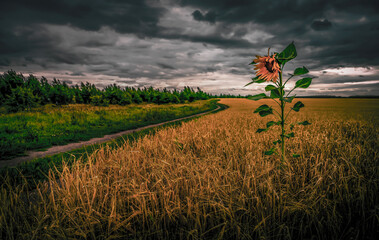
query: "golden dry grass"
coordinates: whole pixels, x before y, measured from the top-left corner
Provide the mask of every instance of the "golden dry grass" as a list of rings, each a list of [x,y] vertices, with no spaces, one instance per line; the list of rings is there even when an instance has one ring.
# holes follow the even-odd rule
[[[93,154],[86,163],[79,161],[71,168],[65,167],[61,173],[55,176],[51,172],[49,180],[30,193],[26,190],[27,184],[11,189],[4,182],[0,194],[0,228],[3,239],[46,239],[63,238],[118,239],[130,238],[145,239],[215,239],[361,239],[375,236],[378,225],[378,161],[378,100],[350,99],[302,99],[306,107],[288,120],[293,121],[308,120],[312,125],[295,127],[295,137],[287,142],[288,156],[299,152],[300,158],[288,158],[290,167],[279,170],[279,156],[264,156],[262,152],[272,147],[272,142],[278,138],[279,127],[263,133],[256,133],[257,127],[263,127],[272,117],[261,118],[252,111],[265,101],[256,102],[243,99],[222,99],[221,103],[229,105],[227,110],[186,123],[179,127],[166,129],[131,144],[127,143],[115,150],[104,148]]]

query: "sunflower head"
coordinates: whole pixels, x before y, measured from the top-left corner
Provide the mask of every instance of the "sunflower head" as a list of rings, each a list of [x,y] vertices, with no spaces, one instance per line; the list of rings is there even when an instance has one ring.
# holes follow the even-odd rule
[[[275,54],[271,56],[268,53],[268,56],[258,56],[253,60],[256,65],[254,69],[255,71],[256,69],[256,75],[257,75],[259,79],[263,79],[263,80],[276,82],[279,77],[279,72],[281,72],[280,66],[279,65],[275,58]]]

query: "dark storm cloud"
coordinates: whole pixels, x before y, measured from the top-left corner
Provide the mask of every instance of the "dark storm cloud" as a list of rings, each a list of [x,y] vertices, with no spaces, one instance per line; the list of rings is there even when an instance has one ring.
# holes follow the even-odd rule
[[[379,38],[379,3],[375,0],[274,0],[268,2],[264,0],[120,0],[68,0],[62,1],[40,0],[4,0],[0,5],[2,12],[0,19],[0,69],[5,70],[11,68],[17,71],[42,72],[56,73],[61,71],[63,75],[74,78],[73,82],[90,77],[97,77],[97,83],[104,79],[104,84],[117,82],[137,86],[152,85],[160,87],[181,87],[185,84],[201,85],[214,92],[228,91],[246,93],[250,89],[234,87],[234,84],[244,86],[254,72],[248,64],[256,55],[267,54],[267,48],[271,47],[271,51],[281,51],[288,43],[295,41],[299,57],[285,66],[288,72],[299,66],[305,65],[311,70],[316,84],[330,84],[329,88],[336,86],[341,92],[345,87],[337,85],[346,82],[358,82],[354,87],[349,85],[347,89],[377,87],[370,82],[379,80],[379,50],[377,42]],[[326,69],[368,67],[372,67],[371,74],[362,75],[358,73],[341,75],[325,71]],[[309,94],[317,94],[318,89]],[[240,82],[234,82],[236,77]]]
[[[165,38],[170,39],[180,39],[180,40],[193,42],[210,44],[216,46],[224,48],[250,48],[254,46],[255,45],[245,39],[235,38],[225,38],[216,33],[208,35],[195,35],[177,34],[173,34],[163,35]]]
[[[375,65],[379,65],[379,59],[378,50],[377,40],[379,37],[379,30],[369,30],[378,23],[376,22],[367,22],[362,23],[354,23],[352,24],[346,23],[334,28],[325,35],[321,34],[310,35],[316,38],[309,38],[308,45],[313,46],[316,50],[310,55],[321,64],[316,67],[321,67],[326,65],[336,67],[340,65],[345,66],[360,66],[362,67]]]
[[[10,66],[10,62],[9,59],[0,59],[0,66],[7,66],[5,67]]]
[[[126,1],[118,0],[110,0],[106,1],[98,0],[83,0],[79,2],[75,0],[56,1],[46,0],[36,0],[32,1],[26,0],[13,0],[2,3],[2,8],[5,20],[10,19],[5,23],[12,24],[25,23],[26,18],[28,24],[37,23],[64,24],[68,24],[82,29],[95,31],[100,29],[100,27],[105,25],[110,26],[120,32],[130,32],[142,35],[149,35],[154,34],[157,30],[157,23],[160,16],[164,13],[164,9],[151,6],[144,1],[138,0],[130,0]]]
[[[338,83],[357,83],[363,82],[362,86],[363,84],[364,86],[364,82],[377,81],[379,81],[378,76],[348,76],[330,75],[320,75],[322,76],[313,79],[312,81],[314,84],[321,83],[333,84]],[[328,79],[327,80],[327,81],[324,80]]]
[[[203,15],[204,14],[199,11],[200,10],[195,10],[192,14],[193,18],[198,21],[206,21],[211,23],[215,23],[216,19],[216,14],[214,12],[210,11]]]
[[[206,73],[211,72],[215,72],[221,69],[219,68],[221,67],[206,67],[202,69],[202,72],[208,72]]]
[[[159,30],[157,23],[160,17],[164,12],[163,8],[154,7],[149,5],[144,1],[138,0],[130,0],[126,1],[114,0],[105,1],[95,0],[85,0],[80,2],[73,0],[60,1],[40,0],[28,1],[30,0],[13,0],[1,2],[2,18],[0,22],[0,54],[19,55],[35,49],[55,49],[55,46],[60,43],[60,39],[55,38],[44,30],[41,24],[66,25],[89,31],[97,31],[104,26],[108,26],[121,33],[132,33],[141,37],[148,36],[154,36]],[[71,63],[66,56],[61,56],[62,53],[54,57],[56,61]],[[86,43],[89,46],[99,46],[104,45],[104,43],[93,40]]]
[[[67,75],[74,76],[85,76],[85,74],[78,72],[72,72],[74,73],[70,73]]]
[[[245,0],[211,0],[207,1],[197,0],[180,0],[181,6],[191,6],[201,11],[213,12],[217,17],[217,21],[224,25],[237,24],[242,24],[252,22],[264,24],[265,30],[276,35],[265,43],[274,45],[282,42],[282,47],[286,47],[284,43],[299,39],[297,43],[298,48],[313,47],[318,49],[315,52],[303,57],[316,57],[316,60],[327,64],[343,64],[352,65],[357,64],[364,65],[369,63],[379,65],[379,55],[373,55],[372,51],[378,51],[377,42],[379,38],[379,5],[378,1],[372,0],[359,1],[351,0],[336,0],[332,1],[326,0],[316,0],[302,1],[296,0],[288,1],[272,1],[268,2],[264,0],[253,1]],[[325,34],[317,33],[319,30],[329,30]],[[338,23],[332,24],[335,17]],[[312,33],[312,30],[316,30],[316,33]],[[248,48],[252,46],[244,46]]]
[[[217,21],[232,23],[244,23],[252,21],[263,23],[273,23],[279,20],[302,20],[305,18],[311,18],[323,12],[326,6],[330,1],[323,0],[295,1],[297,0],[289,1],[272,1],[268,2],[264,0],[253,1],[247,0],[211,0],[207,1],[199,0],[183,0],[179,3],[183,6],[189,6],[214,13],[217,17]]]
[[[172,69],[172,70],[176,69],[176,68],[170,65],[163,63],[157,63],[157,66],[161,67],[159,68],[168,69]]]
[[[368,13],[375,14],[379,12],[378,2],[374,0],[364,0],[360,1],[352,0],[291,0],[274,1],[258,0],[253,1],[249,0],[209,0],[205,1],[201,0],[179,0],[180,4],[183,6],[189,6],[215,13],[219,21],[230,22],[236,22],[240,23],[252,21],[267,23],[277,22],[279,20],[287,20],[292,21],[299,20],[312,19],[323,16],[327,9],[334,9],[337,11],[345,11],[355,13],[361,13],[364,11],[368,11]]]
[[[320,31],[330,29],[332,25],[333,24],[326,19],[322,20],[315,20],[311,25],[312,29],[317,30],[315,31]]]
[[[329,89],[332,90],[340,90],[352,88],[356,88],[361,89],[368,86],[366,85],[368,84],[345,84],[341,86],[333,86],[333,87]],[[374,83],[376,84],[370,84],[370,88],[375,89],[379,89],[379,83]]]

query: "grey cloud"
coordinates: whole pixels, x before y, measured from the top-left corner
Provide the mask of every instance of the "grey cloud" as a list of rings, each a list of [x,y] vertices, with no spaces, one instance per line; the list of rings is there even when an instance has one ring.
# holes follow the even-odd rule
[[[220,88],[219,84],[207,85],[206,81],[227,75],[235,77],[243,81],[245,75],[255,74],[249,64],[256,54],[266,54],[268,46],[273,51],[281,51],[286,45],[294,40],[298,51],[298,57],[286,65],[285,73],[291,72],[294,68],[305,65],[312,71],[320,71],[319,78],[314,79],[314,83],[327,84],[334,84],[346,82],[361,82],[379,79],[378,74],[367,76],[332,76],[326,72],[321,74],[324,69],[342,67],[372,67],[371,72],[379,68],[379,49],[376,42],[379,37],[379,9],[377,1],[369,0],[356,1],[350,0],[271,1],[229,0],[166,0],[162,1],[150,0],[132,0],[128,1],[116,0],[84,0],[79,2],[75,0],[58,1],[40,0],[6,0],[1,3],[2,13],[0,24],[0,70],[12,69],[27,72],[40,71],[69,72],[74,81],[81,79],[90,81],[89,76],[102,76],[105,82],[112,82],[108,78],[117,79],[119,83],[140,86],[180,86],[178,79],[186,78],[190,84],[192,77],[197,75],[204,76],[204,84],[199,79],[195,84],[202,84],[213,92],[228,91]],[[377,85],[358,84],[354,86],[364,91]],[[230,91],[244,93],[250,90],[244,90],[230,88]],[[246,84],[235,82],[237,86]],[[172,24],[163,24],[165,20]],[[311,95],[315,92],[304,92]],[[251,79],[247,76],[246,83]]]
[[[73,0],[61,1],[38,0],[34,1],[22,0],[5,0],[2,4],[2,19],[0,23],[0,53],[1,57],[7,56],[16,58],[26,54],[35,57],[49,57],[51,61],[73,64],[83,63],[83,61],[73,53],[67,53],[67,49],[59,53],[55,53],[60,50],[57,47],[62,40],[47,30],[43,25],[47,24],[61,26],[69,26],[80,29],[91,31],[99,31],[102,27],[107,26],[121,33],[132,33],[142,37],[156,35],[160,29],[157,25],[160,17],[165,12],[164,8],[152,6],[143,1],[138,0],[124,1],[113,0],[109,1],[95,0],[97,1],[84,0],[79,3]],[[99,47],[115,44],[109,39],[90,39],[86,42],[77,44],[88,47]]]
[[[123,1],[115,0],[106,1],[96,0],[97,1],[84,0],[79,3],[74,0],[59,1],[39,0],[34,1],[22,0],[14,0],[10,1],[6,1],[2,8],[5,15],[4,19],[8,19],[12,15],[12,19],[4,22],[12,25],[21,23],[28,19],[28,24],[46,22],[54,24],[71,25],[83,29],[94,31],[98,30],[103,26],[109,26],[121,32],[131,32],[143,35],[152,35],[156,30],[156,26],[160,16],[166,11],[162,8],[154,7],[146,3],[146,1],[134,0]]]
[[[63,83],[65,83],[69,85],[73,84],[73,81],[71,80],[63,80]]]
[[[370,91],[374,91],[378,93],[379,93],[379,83],[375,83],[377,84],[346,84],[342,86],[332,86],[328,89],[334,90],[349,89],[353,88],[357,89],[362,89],[367,87],[371,88],[366,90]]]
[[[241,37],[245,36],[248,32],[247,28],[241,27],[239,29],[238,27],[234,33],[234,36],[237,37]]]
[[[203,67],[203,72],[215,72],[220,70],[220,67],[205,67],[204,69]]]
[[[175,34],[171,34],[163,35],[165,38],[170,39],[181,39],[179,40],[194,42],[210,44],[220,47],[227,48],[249,48],[254,46],[252,43],[246,40],[238,38],[225,38],[216,33],[208,35],[195,35]]]
[[[74,72],[67,75],[74,76],[85,76],[85,74],[78,72]]]
[[[361,12],[366,11],[374,14],[379,12],[379,4],[374,0],[354,1],[356,0],[316,0],[300,1],[296,0],[276,1],[272,1],[268,2],[264,0],[258,0],[254,1],[246,0],[209,0],[205,1],[201,0],[179,0],[181,6],[190,6],[202,10],[213,11],[218,17],[218,21],[233,22],[243,23],[252,21],[264,23],[273,23],[279,21],[294,21],[298,20],[302,21],[309,19],[319,18],[323,16],[327,10],[332,9],[336,11]]]
[[[322,75],[317,78],[313,79],[313,81],[311,81],[315,84],[320,83],[332,84],[337,83],[357,83],[371,81],[378,81],[379,79],[379,77],[375,75],[361,77],[357,76],[348,76],[330,75]]]
[[[274,37],[262,44],[264,42],[259,43],[260,47],[281,44],[283,48],[288,43],[297,39],[301,40],[296,44],[300,48],[311,48],[318,49],[311,54],[299,55],[299,59],[311,57],[316,61],[321,63],[315,67],[334,66],[341,63],[354,65],[356,64],[367,65],[370,58],[370,64],[378,65],[379,61],[378,55],[373,55],[371,51],[379,51],[375,40],[379,38],[378,21],[379,4],[375,0],[361,2],[352,0],[342,1],[338,0],[328,1],[271,1],[268,9],[266,1],[246,1],[242,0],[238,1],[219,0],[210,1],[194,0],[189,1],[185,0],[179,2],[183,6],[190,6],[200,10],[212,11],[217,14],[217,21],[221,24],[242,23],[254,22],[262,25],[264,30],[274,34]],[[323,34],[319,34],[320,30],[328,30],[333,30]],[[246,44],[240,47],[251,48],[254,46]],[[334,18],[338,19],[338,23],[333,23]],[[312,29],[319,30],[312,34]],[[256,11],[263,8],[267,11]]]
[[[245,75],[246,73],[244,71],[240,71],[236,69],[231,69],[229,72],[233,74],[241,75]]]
[[[332,23],[326,19],[322,20],[317,20],[313,21],[313,23],[311,25],[312,29],[316,30],[317,31],[327,30],[331,28],[332,27]]]
[[[4,67],[10,66],[10,62],[9,59],[0,59],[0,66],[6,66]]]
[[[328,3],[326,0],[318,1],[315,0],[311,1],[271,1],[268,5],[267,1],[261,0],[256,1],[242,0],[236,0],[232,1],[228,0],[211,0],[207,1],[197,0],[183,0],[179,3],[183,6],[191,6],[203,10],[207,10],[217,14],[217,21],[225,22],[244,23],[252,21],[267,23],[271,23],[276,21],[279,19],[302,19],[317,15],[324,10]]]
[[[136,82],[133,80],[116,80],[117,83],[119,83],[132,84]]]
[[[158,66],[161,68],[165,69],[169,69],[173,70],[176,69],[176,68],[170,65],[163,63],[157,63],[157,67]]]
[[[195,10],[192,14],[193,18],[198,21],[206,21],[211,23],[215,23],[216,21],[216,16],[215,12],[211,11],[210,11],[203,15],[199,10]]]

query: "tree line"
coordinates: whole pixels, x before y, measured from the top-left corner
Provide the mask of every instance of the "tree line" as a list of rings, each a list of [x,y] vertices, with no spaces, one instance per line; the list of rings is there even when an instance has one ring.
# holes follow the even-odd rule
[[[5,107],[8,112],[15,112],[23,110],[27,110],[41,105],[50,104],[63,105],[76,103],[91,104],[99,106],[107,106],[110,104],[127,105],[133,103],[139,104],[144,102],[149,103],[163,104],[170,103],[179,103],[192,102],[196,100],[205,100],[211,97],[216,97],[204,92],[199,88],[195,89],[186,86],[183,90],[154,89],[153,87],[141,88],[127,87],[123,88],[114,84],[108,86],[103,89],[96,88],[95,84],[85,83],[78,85],[70,86],[66,83],[54,78],[50,84],[44,76],[39,79],[32,75],[26,77],[11,70],[0,74],[0,106]]]

